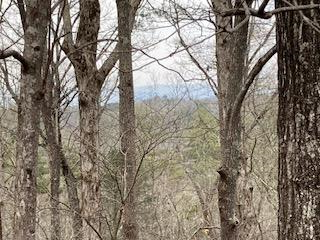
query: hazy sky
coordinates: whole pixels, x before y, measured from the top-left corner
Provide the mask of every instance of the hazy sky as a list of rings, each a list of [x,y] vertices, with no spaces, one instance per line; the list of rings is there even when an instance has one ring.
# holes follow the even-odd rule
[[[175,85],[184,83],[183,79],[187,80],[198,79],[203,79],[202,75],[190,61],[190,59],[185,52],[180,52],[182,48],[174,28],[170,24],[165,17],[158,16],[147,11],[150,6],[157,7],[161,7],[162,1],[150,0],[149,4],[145,2],[140,10],[136,28],[133,34],[133,45],[135,49],[134,58],[134,77],[135,85],[139,87],[147,85],[151,86],[167,84],[171,84]],[[191,21],[184,21],[180,24],[182,25],[181,34],[188,45],[192,45],[190,50],[201,64],[208,70],[213,79],[215,79],[214,46],[214,28],[213,24],[206,21],[202,21],[195,23]],[[13,47],[22,50],[21,28],[20,19],[16,8],[11,8],[5,15],[9,23],[1,25],[1,48],[8,47]],[[101,26],[100,39],[113,38],[117,37],[111,34],[115,29],[117,25],[115,0],[101,1]],[[255,51],[263,41],[265,35],[272,25],[269,20],[265,21],[257,20],[258,24],[252,38],[254,43],[251,52]],[[195,17],[202,8],[205,15],[208,11],[208,5],[206,0],[181,0],[180,3],[190,11],[194,11]],[[2,3],[1,12],[5,11],[6,7],[10,1],[4,0]],[[109,55],[112,48],[111,46],[101,59],[103,60]],[[14,67],[11,73],[19,75],[18,67]],[[267,47],[264,48],[262,52],[266,51],[275,40],[271,40]],[[265,68],[270,70],[270,74],[274,74],[272,65]],[[72,16],[79,10],[73,7]],[[104,46],[106,42],[101,42],[100,48]],[[115,74],[110,79],[116,80],[116,74]],[[113,86],[112,81],[109,81],[109,87]],[[103,62],[99,61],[98,66]],[[173,54],[175,51],[180,53]]]

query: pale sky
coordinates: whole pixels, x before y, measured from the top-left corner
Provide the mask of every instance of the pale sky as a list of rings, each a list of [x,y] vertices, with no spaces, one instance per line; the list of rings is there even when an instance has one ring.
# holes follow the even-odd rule
[[[184,51],[177,54],[171,54],[176,51],[181,51],[181,46],[174,28],[162,17],[149,15],[145,7],[150,5],[146,4],[140,10],[140,15],[137,20],[138,26],[133,35],[133,45],[135,49],[141,49],[142,51],[137,50],[134,54],[134,78],[135,86],[139,87],[147,85],[168,85],[183,84],[182,78],[189,80],[204,78],[197,68],[190,62],[190,59]],[[214,59],[214,25],[205,21],[191,25],[190,21],[184,21],[180,26],[187,25],[182,28],[181,33],[186,43],[193,46],[190,50],[201,64],[207,69],[210,69],[210,74],[215,80]],[[22,49],[22,41],[17,30],[21,29],[20,19],[16,7],[7,11],[6,16],[10,25],[6,24],[1,27],[1,48],[13,46],[15,48]],[[117,25],[115,0],[110,1],[100,1],[101,5],[101,27],[100,38],[115,38],[115,35],[111,35]],[[258,24],[253,39],[255,44],[251,50],[252,53],[259,46],[271,25],[269,20],[265,21],[257,20]],[[199,5],[207,6],[207,0],[189,0],[180,0],[181,3],[190,7],[199,7]],[[162,1],[151,0],[149,1],[153,6],[160,5]],[[262,52],[265,52],[273,44],[274,40],[271,40],[267,45]],[[4,11],[10,0],[4,0],[3,5],[1,10]],[[11,72],[19,75],[16,65]],[[274,66],[266,67],[265,72],[268,67],[270,71],[274,70]],[[116,75],[112,75],[110,79],[116,79]],[[77,12],[77,8],[73,8],[73,13]],[[107,42],[103,42],[99,45],[103,46]],[[21,43],[18,45],[14,46],[15,42]],[[101,60],[97,65],[101,65]],[[109,81],[111,85],[113,81]],[[195,44],[200,42],[202,44]],[[108,53],[104,55],[108,56]]]

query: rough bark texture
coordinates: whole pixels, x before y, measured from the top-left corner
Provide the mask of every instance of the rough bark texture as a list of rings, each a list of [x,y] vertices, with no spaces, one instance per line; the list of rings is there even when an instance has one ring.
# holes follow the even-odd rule
[[[123,239],[128,240],[138,240],[138,227],[136,219],[136,205],[135,200],[136,186],[135,182],[136,166],[136,149],[135,142],[136,140],[135,121],[134,92],[132,66],[132,48],[131,44],[130,17],[131,5],[129,0],[117,0],[118,24],[119,50],[119,102],[119,117],[121,144],[121,152],[123,156],[124,164],[124,178],[125,182],[124,187],[123,226],[123,232],[124,236]]]
[[[80,84],[79,100],[80,110],[80,155],[82,178],[82,188],[81,192],[82,210],[82,214],[86,228],[84,230],[84,239],[98,239],[94,230],[100,232],[101,202],[100,176],[99,172],[98,151],[98,127],[99,121],[98,117],[99,113],[99,98],[100,88],[91,88],[89,83],[86,88],[82,88]],[[93,76],[87,76],[87,81]],[[89,222],[90,225],[86,224]]]
[[[98,239],[96,231],[100,232],[101,198],[98,156],[98,127],[99,121],[98,117],[99,113],[99,98],[102,85],[102,82],[97,80],[97,68],[96,64],[97,42],[100,25],[100,5],[98,0],[80,0],[80,19],[75,48],[75,52],[70,58],[75,69],[76,76],[79,92],[80,131],[80,157],[82,178],[81,201],[81,214],[83,218],[83,227],[84,239]]]
[[[320,239],[320,143],[320,106],[319,102],[320,96],[320,53],[319,49],[320,39],[320,34],[313,29],[311,25],[302,18],[303,15],[312,21],[319,22],[320,18],[319,9],[300,12],[290,12],[277,15],[277,36],[279,77],[279,107],[278,128],[279,150],[279,179],[278,183],[279,199],[279,210],[278,235],[280,240],[303,240]],[[319,1],[298,0],[296,4],[308,4],[315,3],[319,5]],[[284,6],[281,1],[276,1],[278,7]]]
[[[36,175],[37,177],[36,169],[37,163],[39,130],[40,108],[43,95],[41,72],[47,32],[47,26],[49,18],[50,0],[30,0],[26,2],[26,15],[25,22],[26,26],[24,36],[24,47],[23,56],[28,63],[28,69],[24,68],[22,72],[20,91],[20,107],[18,119],[19,124],[18,129],[19,130],[17,142],[19,150],[17,149],[16,189],[15,210],[14,239],[19,240],[35,240],[36,212],[37,192]]]
[[[219,105],[220,135],[221,158],[221,166],[219,170],[220,177],[218,187],[219,199],[218,201],[219,205],[221,228],[221,239],[226,240],[245,239],[242,231],[245,227],[246,223],[246,216],[243,215],[243,203],[239,202],[237,191],[238,180],[241,168],[245,165],[241,147],[241,117],[239,109],[233,115],[231,111],[241,90],[245,75],[244,69],[248,43],[248,21],[243,26],[233,33],[221,32],[222,29],[231,29],[235,27],[244,20],[245,16],[229,17],[223,17],[217,14],[216,17],[217,30],[216,41],[216,52],[218,83]],[[241,6],[242,1],[236,1],[233,7],[231,1],[213,1],[214,6],[218,11]],[[247,1],[249,6],[251,1]]]

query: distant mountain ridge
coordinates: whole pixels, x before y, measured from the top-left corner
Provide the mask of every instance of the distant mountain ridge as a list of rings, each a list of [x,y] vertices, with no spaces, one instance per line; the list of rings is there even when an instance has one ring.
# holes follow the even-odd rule
[[[193,100],[200,99],[216,99],[216,97],[208,84],[190,84],[187,83],[183,84],[165,84],[153,85],[139,86],[135,87],[135,101],[141,101],[151,99],[157,97],[163,98],[167,98],[171,99],[174,98],[195,99]],[[118,90],[117,88],[111,97],[109,103],[119,102],[118,94]]]

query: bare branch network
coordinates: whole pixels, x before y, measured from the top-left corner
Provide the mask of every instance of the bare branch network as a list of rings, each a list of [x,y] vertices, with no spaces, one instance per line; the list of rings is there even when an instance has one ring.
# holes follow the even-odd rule
[[[237,8],[225,10],[221,12],[219,12],[220,15],[225,17],[229,16],[242,15],[247,15],[248,13],[252,16],[264,19],[269,19],[273,16],[280,13],[285,12],[296,11],[309,10],[316,9],[320,9],[320,4],[310,4],[308,5],[291,6],[280,8],[278,8],[271,11],[265,11],[265,5],[260,5],[262,6],[258,8],[260,9],[248,8]],[[268,1],[263,1],[266,2]]]

